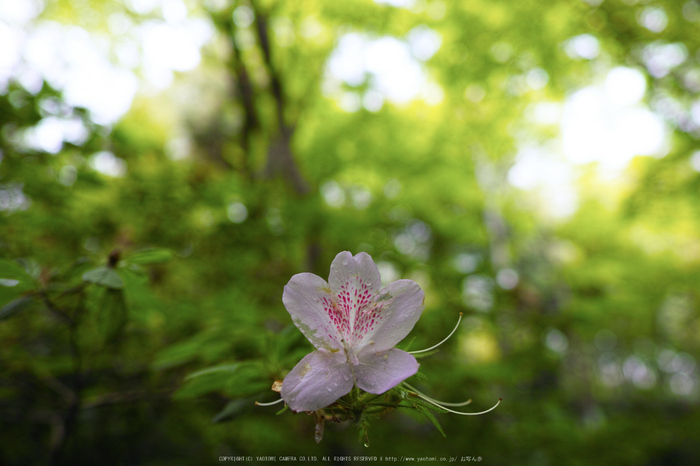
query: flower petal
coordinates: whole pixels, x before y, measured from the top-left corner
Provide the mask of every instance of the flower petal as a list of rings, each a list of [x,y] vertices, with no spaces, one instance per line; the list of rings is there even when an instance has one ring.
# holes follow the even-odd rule
[[[355,374],[357,378],[357,386],[364,391],[375,394],[380,394],[385,392],[394,387],[407,378],[413,375],[417,372],[419,365],[414,356],[404,351],[395,348],[388,351],[380,353],[365,352],[360,358],[360,364],[355,367]]]
[[[285,378],[282,385],[281,396],[293,411],[314,411],[325,407],[331,404],[341,397],[349,393],[354,384],[351,368],[347,361],[347,357],[343,352],[331,353],[324,351],[314,351],[302,359]]]
[[[316,348],[335,352],[343,348],[342,337],[337,327],[331,320],[329,309],[333,309],[331,292],[328,283],[320,277],[310,273],[302,273],[293,276],[284,288],[283,297],[283,302],[294,323],[312,344]]]
[[[394,282],[383,288],[376,298],[371,309],[363,319],[368,321],[366,332],[360,341],[355,343],[359,355],[362,351],[382,352],[394,347],[398,343],[405,338],[412,329],[422,313],[424,302],[424,294],[418,284],[411,280],[404,280]]]
[[[350,252],[345,251],[338,254],[330,266],[329,284],[333,294],[335,305],[334,320],[346,341],[352,345],[360,339],[365,330],[360,320],[361,314],[370,305],[373,298],[377,293],[381,285],[381,277],[376,265],[368,254],[362,252],[353,257]]]

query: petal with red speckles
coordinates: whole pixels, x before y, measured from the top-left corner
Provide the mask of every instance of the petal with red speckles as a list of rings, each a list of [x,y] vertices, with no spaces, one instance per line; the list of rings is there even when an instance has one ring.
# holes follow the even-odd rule
[[[353,257],[350,252],[345,251],[338,254],[331,265],[329,279],[330,288],[334,296],[338,314],[339,328],[346,341],[352,346],[359,341],[368,327],[360,325],[361,316],[366,313],[381,285],[381,277],[377,267],[370,256],[362,251]]]
[[[408,335],[420,317],[424,306],[424,294],[418,284],[411,280],[404,280],[394,282],[383,288],[376,298],[373,306],[366,317],[368,323],[366,332],[361,340],[354,346],[358,351],[358,358],[364,351],[381,352],[391,349]]]
[[[336,352],[343,349],[342,341],[343,337],[338,330],[338,326],[333,322],[332,317],[334,311],[333,298],[328,283],[320,277],[310,273],[302,273],[293,276],[284,289],[283,296],[283,302],[294,323],[312,344],[316,348]]]

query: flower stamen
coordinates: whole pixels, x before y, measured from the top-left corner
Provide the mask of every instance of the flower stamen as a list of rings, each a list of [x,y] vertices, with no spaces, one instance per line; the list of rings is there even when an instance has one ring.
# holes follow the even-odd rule
[[[454,403],[440,401],[426,395],[420,392],[416,389],[410,385],[405,382],[404,381],[404,385],[419,396],[426,400],[428,400],[432,402],[437,403],[442,406],[455,406],[453,407],[465,406],[471,403],[473,399],[470,399],[464,402]]]
[[[272,402],[267,403],[263,403],[256,401],[255,400],[255,405],[260,406],[269,406],[277,404],[282,401],[283,401],[283,398],[281,398],[277,400]]]
[[[409,354],[416,354],[430,351],[438,347],[447,341],[455,332],[458,328],[460,324],[463,314],[464,313],[460,312],[458,321],[456,325],[452,331],[447,337],[437,344],[429,348],[421,350],[413,351],[409,351]]]
[[[418,395],[422,399],[427,402],[447,411],[454,414],[469,416],[473,416],[485,414],[497,408],[500,404],[503,399],[499,398],[498,402],[492,407],[484,411],[475,413],[468,413],[456,411],[448,408],[432,400],[411,388],[407,384],[403,383]]]

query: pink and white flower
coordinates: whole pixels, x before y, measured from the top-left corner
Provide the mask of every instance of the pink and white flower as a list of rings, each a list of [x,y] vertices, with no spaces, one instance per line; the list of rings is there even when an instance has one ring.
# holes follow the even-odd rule
[[[351,391],[354,385],[371,394],[382,394],[416,373],[419,365],[413,355],[393,347],[406,337],[420,317],[424,304],[424,293],[416,283],[410,280],[398,280],[381,289],[381,278],[377,267],[368,253],[360,253],[354,256],[348,251],[339,253],[332,263],[328,282],[310,272],[294,275],[284,289],[283,302],[294,323],[316,349],[302,359],[283,380],[281,397],[293,411],[313,411],[326,407]]]

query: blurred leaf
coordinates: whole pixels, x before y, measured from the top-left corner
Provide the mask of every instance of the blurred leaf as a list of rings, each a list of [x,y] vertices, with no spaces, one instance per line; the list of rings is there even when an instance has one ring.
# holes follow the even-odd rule
[[[194,398],[206,394],[214,392],[223,392],[231,377],[231,373],[218,371],[210,373],[204,376],[188,380],[174,395],[174,399],[183,399]]]
[[[243,414],[251,410],[254,406],[254,400],[247,398],[245,399],[239,399],[230,401],[220,412],[216,414],[212,420],[213,423],[218,423],[231,421]]]
[[[16,280],[21,283],[26,282],[31,282],[32,278],[27,273],[20,265],[12,261],[4,260],[0,260],[0,279],[11,280]]]
[[[0,308],[0,320],[6,319],[29,308],[33,300],[33,296],[23,296],[6,304]]]
[[[131,265],[127,267],[120,270],[120,275],[124,278],[127,288],[131,284],[135,284],[143,286],[148,284],[148,275],[145,269],[137,265]]]
[[[231,373],[236,371],[239,366],[239,363],[232,364],[222,365],[214,367],[201,370],[193,373],[186,376],[184,380],[188,380],[213,373],[218,372],[227,372]]]
[[[23,288],[19,283],[16,286],[10,287],[0,285],[0,305],[4,305],[16,299],[22,295],[25,290],[21,289]]]
[[[112,268],[105,266],[101,266],[83,273],[82,279],[85,281],[91,282],[101,286],[114,289],[120,289],[124,287],[124,281],[120,275]]]
[[[269,381],[261,369],[260,365],[256,363],[249,363],[245,364],[241,363],[233,370],[227,369],[225,366],[219,370],[208,371],[204,374],[200,374],[193,378],[188,378],[185,384],[176,393],[175,397],[180,399],[187,398],[191,398],[214,392],[220,392],[231,397],[237,397],[246,396],[269,388]]]
[[[283,357],[289,354],[290,350],[294,345],[303,340],[303,335],[294,324],[288,324],[276,337],[278,353]]]
[[[230,396],[243,396],[270,389],[270,381],[267,374],[263,370],[263,366],[255,361],[242,365],[236,373],[232,374],[224,391]]]
[[[128,260],[131,263],[142,265],[163,263],[172,260],[173,254],[169,249],[151,249],[134,253]]]
[[[423,353],[413,354],[413,356],[417,359],[423,358],[434,354],[440,351],[441,350],[436,349],[431,351]]]
[[[92,268],[92,262],[89,258],[85,257],[80,257],[69,264],[58,269],[54,279],[70,281],[74,278],[81,277],[83,273]]]
[[[399,346],[401,350],[408,352],[411,347],[417,338],[414,335],[409,341],[404,343],[403,341],[401,345],[399,345]]]
[[[187,340],[173,343],[161,349],[157,354],[153,363],[154,370],[161,370],[181,365],[194,360],[198,358],[202,352],[202,348],[210,338],[206,333],[200,333]]]
[[[425,416],[437,429],[442,435],[443,437],[447,437],[441,426],[439,422],[432,413],[428,410],[421,406],[418,407],[419,412]]]

